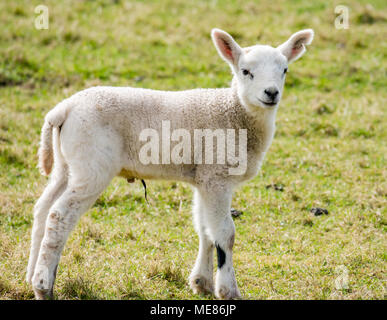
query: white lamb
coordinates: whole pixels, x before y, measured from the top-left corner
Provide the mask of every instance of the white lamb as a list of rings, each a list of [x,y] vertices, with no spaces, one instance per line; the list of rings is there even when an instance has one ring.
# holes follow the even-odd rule
[[[313,30],[308,29],[295,33],[284,43],[276,48],[260,45],[241,48],[228,33],[218,29],[212,29],[212,39],[220,55],[231,67],[233,74],[232,87],[219,89],[201,89],[173,92],[125,87],[95,87],[82,91],[63,101],[47,114],[42,130],[39,165],[43,174],[49,175],[54,165],[50,182],[35,205],[30,254],[26,280],[32,284],[37,299],[52,298],[56,272],[62,250],[69,235],[81,215],[92,205],[114,176],[122,176],[130,181],[134,179],[158,179],[186,181],[195,188],[193,215],[195,227],[200,239],[198,256],[189,280],[194,293],[214,293],[220,299],[240,298],[232,262],[232,251],[235,235],[235,228],[230,212],[233,189],[241,183],[254,177],[257,173],[266,152],[272,141],[275,129],[275,117],[282,94],[288,64],[297,59],[305,52],[305,46],[311,43],[314,35]],[[192,133],[194,129],[247,129],[247,170],[238,175],[228,173],[233,163],[199,164],[195,163],[145,164],[139,161],[139,153],[143,143],[138,137],[144,129],[151,128],[161,133],[162,121],[170,121],[171,130],[183,128]],[[212,257],[215,246],[218,254],[218,267],[214,287]]]

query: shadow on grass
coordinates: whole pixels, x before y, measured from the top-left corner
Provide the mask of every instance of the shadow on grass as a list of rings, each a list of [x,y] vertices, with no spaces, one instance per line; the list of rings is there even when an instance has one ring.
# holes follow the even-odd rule
[[[82,278],[77,278],[75,279],[71,279],[66,282],[63,288],[61,293],[62,293],[64,299],[94,300],[98,300],[103,299],[94,289],[90,283],[89,281],[85,280]]]
[[[106,299],[106,297],[99,294],[90,281],[85,280],[80,277],[75,279],[71,279],[65,283],[64,287],[61,291],[61,297],[59,297],[63,299],[80,300],[99,300]],[[118,297],[113,299],[134,300],[144,300],[148,298],[142,293],[141,289],[136,287],[132,281],[127,281],[126,283],[118,288]]]
[[[180,269],[176,267],[169,265],[164,266],[156,265],[154,266],[153,266],[148,274],[148,278],[153,279],[157,278],[166,280],[168,283],[173,285],[179,288],[182,288],[186,286],[186,280],[183,276]]]
[[[120,299],[127,300],[146,300],[147,298],[140,289],[136,287],[134,283],[130,281],[127,281],[124,286],[119,287],[118,292],[119,290]]]

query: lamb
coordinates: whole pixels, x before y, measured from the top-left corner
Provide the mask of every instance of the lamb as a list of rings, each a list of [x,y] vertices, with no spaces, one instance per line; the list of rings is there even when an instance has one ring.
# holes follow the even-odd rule
[[[93,87],[77,93],[59,104],[46,115],[41,135],[41,143],[39,151],[39,166],[42,174],[47,175],[52,171],[49,183],[34,207],[34,219],[29,260],[26,279],[32,284],[36,299],[53,298],[53,288],[61,253],[69,234],[82,214],[92,205],[114,176],[120,176],[132,181],[136,179],[151,179],[178,180],[192,184],[194,191],[193,221],[199,237],[199,252],[189,279],[190,286],[195,293],[214,293],[219,299],[231,299],[240,297],[232,261],[232,252],[235,236],[235,228],[230,211],[233,190],[239,185],[255,176],[272,141],[275,129],[275,117],[282,94],[288,65],[303,55],[306,46],[312,42],[314,33],[311,29],[302,30],[292,35],[287,41],[276,48],[264,45],[241,48],[229,34],[219,29],[213,29],[211,35],[218,54],[230,65],[233,75],[231,87],[216,89],[198,89],[176,92],[126,87]],[[197,162],[193,160],[204,147],[189,149],[185,160],[180,163],[169,162],[160,164],[153,161],[143,162],[139,156],[144,140],[138,137],[146,131],[161,133],[165,121],[169,122],[170,129],[192,134],[195,129],[205,129],[218,139],[220,130],[234,130],[241,133],[246,132],[247,143],[245,151],[241,148],[244,139],[236,139],[234,148],[239,151],[239,160],[246,160],[247,166],[236,174],[229,172],[238,165],[233,160],[220,163]],[[214,284],[212,258],[215,247],[218,255],[218,265]],[[230,155],[230,150],[228,145],[226,153]]]

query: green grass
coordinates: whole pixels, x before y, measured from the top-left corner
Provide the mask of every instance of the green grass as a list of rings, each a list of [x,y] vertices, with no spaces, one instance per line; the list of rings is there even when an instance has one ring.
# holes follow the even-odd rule
[[[386,123],[387,17],[385,1],[257,1],[66,1],[44,1],[50,11],[50,30],[36,30],[34,8],[43,1],[3,1],[0,5],[0,251],[0,299],[32,299],[32,289],[24,282],[32,221],[32,208],[47,182],[36,169],[39,135],[45,113],[63,99],[80,90],[95,85],[130,86],[174,90],[202,87],[226,87],[231,79],[229,69],[218,56],[209,36],[211,28],[218,27],[230,32],[243,47],[260,42],[277,46],[299,29],[312,27],[317,35],[303,58],[290,66],[285,93],[278,114],[276,135],[259,175],[236,192],[232,205],[244,214],[235,220],[237,233],[234,258],[238,284],[245,299],[386,299],[387,240]],[[56,294],[59,299],[196,299],[203,297],[191,293],[186,281],[198,250],[198,241],[191,222],[191,187],[182,183],[147,181],[150,204],[145,203],[141,183],[129,184],[117,178],[83,217],[67,243],[58,271]],[[350,9],[350,29],[337,31],[334,26],[334,7],[346,3]],[[348,270],[349,288],[340,290],[334,286],[342,265]],[[316,206],[328,209],[330,214],[314,217],[309,210]],[[283,192],[265,186],[275,183],[284,185]]]

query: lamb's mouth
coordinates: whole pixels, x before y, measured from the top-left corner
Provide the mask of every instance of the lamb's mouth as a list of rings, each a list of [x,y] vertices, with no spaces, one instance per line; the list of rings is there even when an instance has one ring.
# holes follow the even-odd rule
[[[260,99],[258,99],[260,102],[266,106],[270,106],[271,107],[277,105],[278,102],[267,102],[263,101]]]

